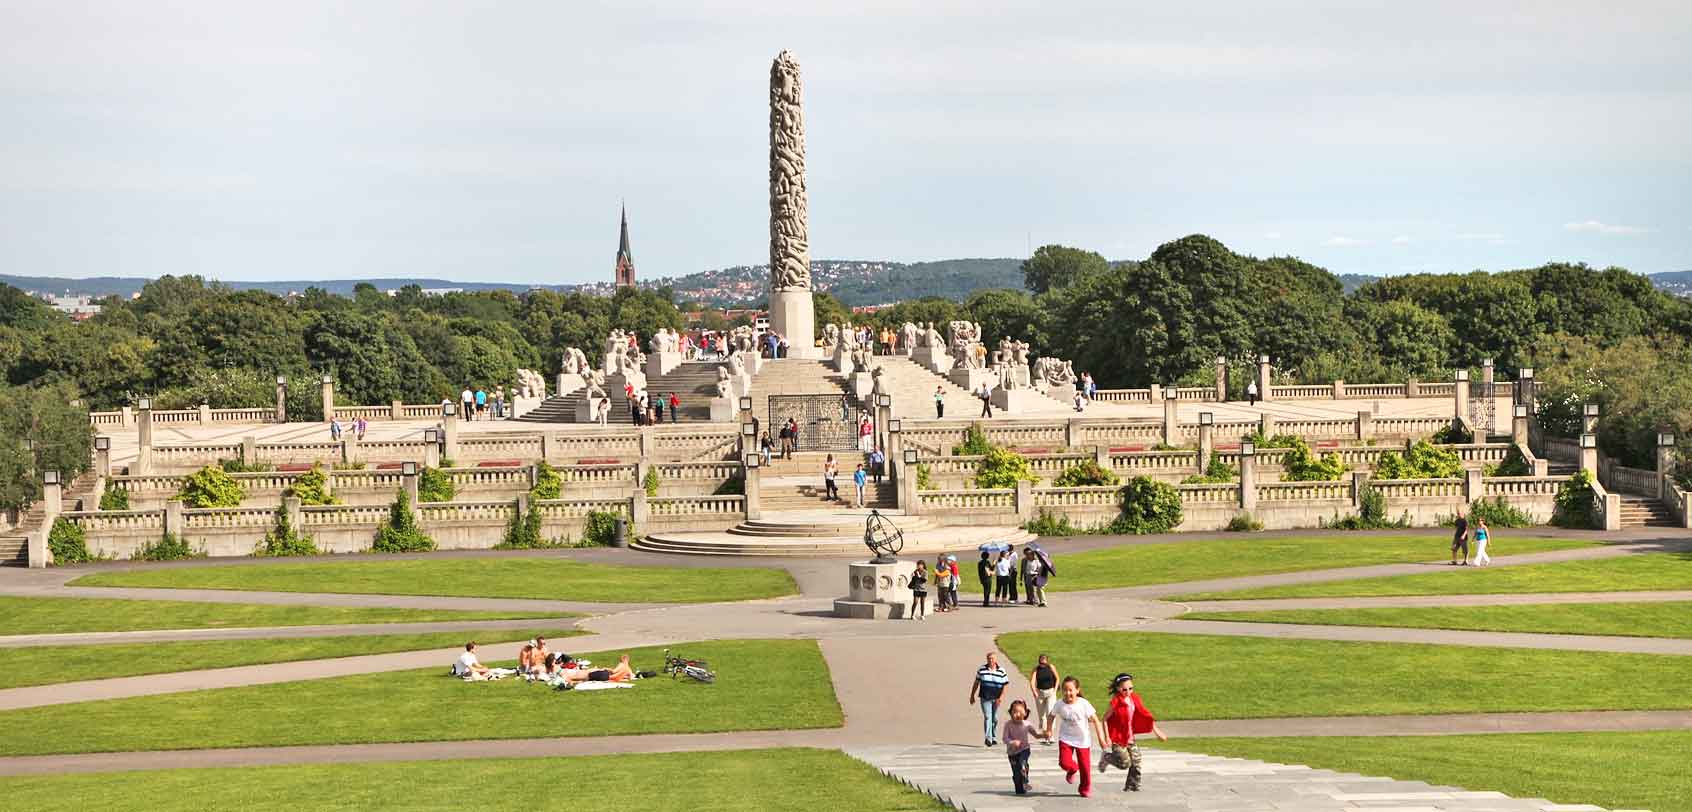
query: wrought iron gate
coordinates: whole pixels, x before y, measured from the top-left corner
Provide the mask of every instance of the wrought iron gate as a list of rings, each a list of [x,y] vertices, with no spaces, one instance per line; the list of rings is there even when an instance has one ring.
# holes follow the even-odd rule
[[[1487,442],[1488,438],[1498,433],[1496,425],[1496,384],[1485,380],[1470,382],[1468,402],[1469,420],[1477,435],[1473,442]]]
[[[857,449],[858,440],[857,422],[865,410],[850,403],[849,398],[841,394],[789,395],[769,395],[769,432],[772,437],[778,437],[780,428],[792,418],[798,425],[798,449],[806,451],[828,451]]]

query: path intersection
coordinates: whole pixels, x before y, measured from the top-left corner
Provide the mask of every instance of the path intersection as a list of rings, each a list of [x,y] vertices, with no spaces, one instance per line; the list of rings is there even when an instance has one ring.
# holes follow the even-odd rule
[[[959,809],[1012,811],[1099,808],[1193,812],[1258,809],[1355,809],[1505,811],[1596,809],[1404,781],[1147,748],[1147,790],[1123,794],[1117,771],[1100,778],[1091,804],[1077,798],[1056,770],[1054,748],[1036,746],[1035,796],[1012,796],[1001,748],[982,748],[979,712],[963,702],[970,675],[1001,633],[1073,629],[1692,655],[1692,640],[1681,639],[1175,620],[1188,611],[1692,601],[1692,591],[1174,602],[1163,599],[1181,594],[1445,571],[1433,564],[1393,564],[1052,594],[1049,608],[981,607],[962,591],[964,610],[919,622],[842,620],[830,616],[832,601],[842,592],[843,560],[803,559],[704,560],[617,550],[547,552],[577,561],[645,566],[780,567],[792,574],[801,594],[785,598],[687,605],[177,589],[91,588],[64,585],[90,569],[0,570],[0,596],[166,600],[193,602],[552,612],[586,634],[569,639],[573,650],[605,651],[714,639],[817,639],[845,717],[844,727],[822,730],[417,742],[0,757],[0,776],[200,767],[573,755],[801,746],[837,748]],[[1692,729],[1692,711],[1591,711],[1179,721],[1161,723],[1170,736],[1364,736]],[[69,703],[432,667],[451,662],[457,647],[0,689],[0,711]],[[478,633],[548,624],[546,618],[513,620],[81,633],[0,637],[0,648],[460,631]],[[1496,558],[1497,567],[1626,556],[1692,548],[1692,536],[1641,532],[1612,535],[1603,546]],[[1195,538],[1176,537],[1068,539],[1052,546],[1062,552]],[[952,717],[913,729],[911,708],[952,708]],[[1028,678],[1000,651],[1015,697]],[[141,569],[174,566],[125,563],[97,569]],[[500,553],[458,553],[464,557],[496,557]]]

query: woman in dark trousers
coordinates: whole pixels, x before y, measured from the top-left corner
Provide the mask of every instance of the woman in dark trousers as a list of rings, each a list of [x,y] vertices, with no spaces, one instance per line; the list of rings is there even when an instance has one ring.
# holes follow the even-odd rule
[[[994,563],[990,560],[990,552],[983,550],[977,565],[979,579],[981,584],[983,597],[982,607],[989,607],[993,594]]]

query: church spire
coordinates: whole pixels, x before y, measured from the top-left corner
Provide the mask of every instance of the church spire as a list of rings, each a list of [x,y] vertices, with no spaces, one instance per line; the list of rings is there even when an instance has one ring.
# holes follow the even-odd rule
[[[615,263],[615,287],[631,287],[635,285],[634,272],[625,202],[622,208],[620,230],[619,246]]]

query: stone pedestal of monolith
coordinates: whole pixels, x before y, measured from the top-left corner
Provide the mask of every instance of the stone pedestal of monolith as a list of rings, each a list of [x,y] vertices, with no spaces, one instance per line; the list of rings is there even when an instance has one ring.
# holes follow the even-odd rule
[[[929,346],[927,347],[917,347],[911,354],[912,360],[925,369],[936,374],[946,375],[953,365],[954,360],[944,347]]]
[[[871,562],[854,562],[849,565],[849,587],[847,596],[834,601],[834,613],[836,617],[864,619],[901,619],[909,616],[912,596],[908,580],[910,572],[914,569],[914,562],[899,562],[883,564]]]
[[[677,352],[664,351],[648,353],[644,373],[648,379],[662,376],[679,367],[684,361],[683,353]]]
[[[1037,392],[1031,389],[1005,389],[1001,388],[993,390],[991,394],[991,400],[995,409],[1006,414],[1021,414],[1036,410],[1041,404],[1042,396]]]

